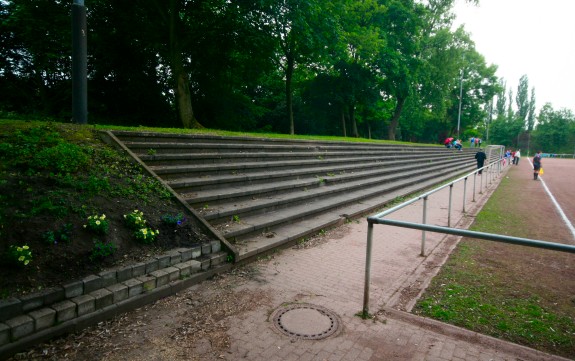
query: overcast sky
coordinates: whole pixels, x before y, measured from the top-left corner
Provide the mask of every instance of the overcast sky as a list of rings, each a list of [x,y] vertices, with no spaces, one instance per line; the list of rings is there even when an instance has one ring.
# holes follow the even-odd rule
[[[575,0],[479,0],[479,6],[469,5],[463,0],[456,0],[454,11],[456,15],[455,26],[463,24],[475,43],[477,52],[485,56],[487,64],[494,64],[498,66],[497,76],[507,81],[507,89],[513,89],[513,105],[516,110],[515,97],[519,80],[522,75],[527,75],[529,82],[529,97],[531,93],[531,88],[535,88],[537,114],[545,103],[550,102],[555,110],[566,108],[575,111]]]

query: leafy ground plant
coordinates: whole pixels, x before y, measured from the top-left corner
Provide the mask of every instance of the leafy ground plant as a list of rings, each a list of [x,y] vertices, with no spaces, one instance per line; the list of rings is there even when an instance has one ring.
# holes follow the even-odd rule
[[[106,268],[143,261],[151,256],[172,249],[210,241],[203,227],[191,219],[176,228],[164,224],[160,217],[166,214],[186,214],[187,210],[171,196],[170,192],[125,155],[102,142],[98,131],[91,126],[23,121],[0,121],[0,258],[6,259],[12,246],[21,247],[25,242],[35,257],[25,267],[14,267],[8,262],[0,262],[0,298],[20,295],[51,287],[96,273]],[[154,243],[145,244],[135,239],[134,230],[127,226],[123,216],[135,209],[146,214],[148,228],[154,232]],[[89,229],[104,231],[104,222],[109,227],[107,232],[95,233]]]

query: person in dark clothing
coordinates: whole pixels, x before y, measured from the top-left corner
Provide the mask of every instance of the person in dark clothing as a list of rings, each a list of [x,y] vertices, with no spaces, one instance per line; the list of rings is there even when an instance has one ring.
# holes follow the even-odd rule
[[[475,158],[477,161],[477,167],[478,169],[483,168],[484,164],[485,161],[487,157],[484,151],[480,148],[478,152],[476,153]],[[479,170],[478,174],[482,174],[482,170]]]
[[[542,164],[541,157],[541,151],[538,151],[534,157],[533,160],[533,171],[534,169],[533,179],[537,181],[538,177]]]

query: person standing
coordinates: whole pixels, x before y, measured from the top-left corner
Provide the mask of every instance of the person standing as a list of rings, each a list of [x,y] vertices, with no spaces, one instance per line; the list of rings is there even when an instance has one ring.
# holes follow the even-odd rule
[[[479,151],[476,153],[475,158],[477,161],[477,168],[480,169],[483,168],[484,164],[485,161],[487,157],[484,151],[480,148],[479,147]],[[482,174],[482,170],[478,170],[478,174]]]
[[[475,146],[475,137],[472,137],[470,141],[471,148],[474,148]]]
[[[517,165],[518,165],[520,158],[520,149],[517,149],[516,153],[515,151],[514,160],[514,164]]]
[[[533,160],[533,170],[534,172],[533,179],[537,181],[538,177],[542,164],[541,155],[541,151],[538,151],[534,157]]]

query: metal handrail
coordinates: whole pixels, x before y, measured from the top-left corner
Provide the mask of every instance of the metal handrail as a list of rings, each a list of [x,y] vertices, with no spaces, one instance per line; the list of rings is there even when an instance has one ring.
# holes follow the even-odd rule
[[[451,216],[452,190],[455,183],[463,181],[465,185],[470,176],[474,175],[474,188],[473,201],[475,201],[475,179],[479,171],[487,170],[489,174],[497,173],[501,175],[502,169],[502,146],[499,155],[496,160],[484,167],[437,188],[416,197],[375,215],[367,218],[368,224],[366,255],[365,282],[364,290],[363,311],[364,316],[369,315],[369,294],[371,271],[371,261],[374,224],[383,224],[413,229],[422,230],[422,256],[424,256],[425,234],[426,231],[482,239],[492,241],[526,246],[554,250],[564,252],[575,253],[575,246],[571,245],[517,237],[454,228],[450,226]],[[448,227],[430,225],[426,224],[426,214],[427,200],[430,195],[450,186],[449,202]],[[402,221],[382,218],[401,209],[423,199],[423,219],[422,223]],[[463,207],[463,213],[465,213],[466,186],[464,186]],[[493,172],[493,168],[496,168],[496,172]]]

